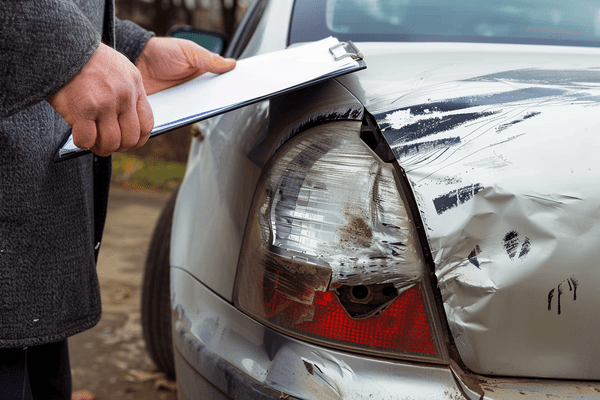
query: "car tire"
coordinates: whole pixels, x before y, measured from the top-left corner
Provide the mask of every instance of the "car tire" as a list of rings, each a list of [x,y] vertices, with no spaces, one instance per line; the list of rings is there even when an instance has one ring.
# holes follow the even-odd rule
[[[172,331],[170,295],[170,248],[171,228],[176,198],[179,190],[175,189],[168,200],[163,209],[154,229],[146,258],[143,281],[141,307],[141,319],[143,335],[149,355],[159,369],[170,377],[175,377],[175,366],[172,339]]]

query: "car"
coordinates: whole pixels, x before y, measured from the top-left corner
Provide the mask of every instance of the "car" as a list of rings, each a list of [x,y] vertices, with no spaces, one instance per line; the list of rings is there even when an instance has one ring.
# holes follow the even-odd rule
[[[600,3],[592,0],[454,0],[258,0],[248,9],[224,54],[241,59],[297,46],[332,36],[343,42],[352,41],[362,53],[367,69],[299,89],[214,117],[195,126],[202,133],[192,143],[185,178],[158,221],[148,255],[144,281],[142,318],[148,349],[158,366],[177,377],[179,399],[431,399],[600,398],[600,314],[595,313],[600,302],[598,263],[600,256],[600,156]]]

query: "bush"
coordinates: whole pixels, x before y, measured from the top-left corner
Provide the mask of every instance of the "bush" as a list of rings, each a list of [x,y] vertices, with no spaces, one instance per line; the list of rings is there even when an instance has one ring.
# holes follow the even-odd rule
[[[179,185],[183,178],[185,171],[185,164],[180,162],[171,162],[155,157],[142,158],[138,156],[125,153],[115,153],[113,156],[113,177],[112,181],[113,185],[120,186],[130,189],[141,190],[164,191],[170,191]]]

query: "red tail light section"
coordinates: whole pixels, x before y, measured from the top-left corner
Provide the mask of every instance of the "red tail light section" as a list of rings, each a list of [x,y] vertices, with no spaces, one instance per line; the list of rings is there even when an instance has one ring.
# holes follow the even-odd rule
[[[379,160],[359,138],[360,122],[343,121],[315,127],[289,141],[273,158],[264,170],[253,203],[243,242],[234,292],[235,306],[275,330],[317,344],[359,353],[401,359],[439,363],[447,363],[447,352],[415,227],[405,205],[406,196],[400,191],[394,167]]]
[[[431,335],[429,324],[419,287],[412,287],[401,294],[379,315],[363,319],[352,319],[342,306],[334,292],[315,292],[313,303],[309,308],[315,310],[311,320],[298,323],[294,322],[303,320],[308,308],[304,304],[292,301],[276,290],[270,300],[264,303],[266,318],[274,318],[279,315],[286,320],[286,325],[294,328],[298,332],[323,341],[334,340],[341,345],[345,343],[350,347],[354,345],[359,345],[382,349],[397,350],[404,352],[431,354],[437,354]]]

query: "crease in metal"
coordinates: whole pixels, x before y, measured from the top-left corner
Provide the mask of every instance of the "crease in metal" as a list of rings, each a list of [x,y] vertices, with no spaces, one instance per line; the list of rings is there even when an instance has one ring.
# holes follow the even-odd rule
[[[409,95],[400,92],[397,102],[388,101],[388,110],[378,101],[379,112],[374,115],[401,167],[405,170],[421,212],[449,325],[462,359],[473,372],[485,374],[575,379],[600,379],[600,354],[591,355],[586,344],[594,340],[595,319],[587,317],[592,303],[600,302],[600,295],[589,286],[600,284],[593,271],[600,252],[595,240],[600,233],[600,185],[596,183],[600,160],[597,156],[598,108],[600,104],[600,72],[595,70],[514,70],[417,89]],[[561,358],[567,354],[578,359],[579,367],[566,369],[547,360]]]

